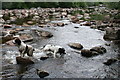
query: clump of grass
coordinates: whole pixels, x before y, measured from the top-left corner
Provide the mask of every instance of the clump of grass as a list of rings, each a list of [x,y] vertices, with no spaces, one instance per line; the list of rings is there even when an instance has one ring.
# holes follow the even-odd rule
[[[6,20],[10,20],[10,16],[8,15],[3,15],[3,18],[6,22]]]
[[[90,18],[91,16],[91,20],[104,20],[104,16],[106,15],[102,14],[94,14],[92,15],[91,13]]]
[[[116,14],[118,15],[114,15],[114,19],[120,19],[120,14]]]
[[[73,15],[79,14],[83,15],[85,13],[81,10],[78,10],[74,11],[70,14]]]

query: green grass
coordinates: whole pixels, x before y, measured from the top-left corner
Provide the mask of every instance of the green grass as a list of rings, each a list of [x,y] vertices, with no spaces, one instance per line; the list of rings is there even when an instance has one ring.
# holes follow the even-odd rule
[[[82,10],[76,10],[78,11],[73,11],[71,15],[81,14],[82,16],[84,14]]]
[[[106,15],[103,14],[93,14],[95,15],[90,15],[91,19],[89,20],[104,20],[104,16]]]

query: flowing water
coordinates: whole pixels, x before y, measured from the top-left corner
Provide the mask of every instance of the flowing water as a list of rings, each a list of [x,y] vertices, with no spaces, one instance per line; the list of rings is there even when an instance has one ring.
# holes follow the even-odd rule
[[[118,46],[109,41],[105,41],[103,38],[103,36],[105,32],[95,29],[91,29],[90,27],[86,26],[80,26],[79,24],[75,24],[70,22],[67,20],[63,20],[61,21],[53,21],[50,23],[64,22],[68,24],[63,27],[48,27],[42,28],[35,26],[27,27],[23,27],[27,29],[26,30],[22,32],[33,35],[34,40],[31,42],[26,43],[29,44],[33,46],[34,48],[38,49],[43,46],[47,44],[51,44],[60,45],[64,47],[66,51],[67,54],[62,58],[55,59],[51,58],[48,59],[43,61],[39,60],[39,56],[41,55],[41,52],[35,52],[34,55],[38,60],[35,64],[31,65],[21,66],[23,65],[17,65],[16,62],[16,56],[19,56],[18,48],[15,46],[2,45],[1,51],[3,55],[2,58],[2,71],[1,73],[3,77],[10,78],[39,78],[39,77],[36,73],[36,69],[40,69],[48,71],[51,74],[46,78],[118,78],[118,62],[115,63],[109,66],[104,65],[103,62],[107,60],[108,59],[117,57],[119,48],[118,47]],[[96,46],[102,46],[106,48],[107,49],[107,53],[89,58],[85,58],[76,52],[80,52],[69,47],[67,44],[72,42],[75,43],[81,43],[84,47],[84,49],[89,49]],[[53,35],[53,37],[48,39],[38,37],[34,32],[35,29],[40,30],[45,30],[51,32]],[[105,45],[106,43],[111,45],[112,46],[107,46]],[[79,28],[74,28],[77,27]]]

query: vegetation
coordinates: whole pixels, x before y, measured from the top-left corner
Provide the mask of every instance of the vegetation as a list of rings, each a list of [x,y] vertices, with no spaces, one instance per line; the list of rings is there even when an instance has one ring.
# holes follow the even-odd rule
[[[105,3],[101,2],[3,2],[2,5],[2,9],[19,9],[30,8],[34,7],[37,8],[35,7],[49,8],[55,8],[59,7],[64,8],[69,8],[73,7],[73,8],[77,7],[84,8],[91,6],[98,6],[100,4],[104,4],[108,7],[111,8],[120,9],[120,2],[103,2]]]

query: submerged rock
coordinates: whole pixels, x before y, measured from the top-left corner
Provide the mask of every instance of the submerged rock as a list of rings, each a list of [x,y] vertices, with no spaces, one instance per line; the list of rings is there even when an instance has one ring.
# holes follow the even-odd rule
[[[36,69],[37,71],[37,75],[41,78],[43,78],[49,76],[49,73],[47,71],[39,70],[41,69]]]
[[[34,64],[34,61],[32,59],[28,58],[23,58],[19,56],[20,57],[16,57],[16,60],[17,64],[24,64],[22,65],[27,64]]]
[[[67,45],[71,47],[71,48],[80,50],[84,47],[79,43],[70,43]]]
[[[116,59],[108,59],[107,61],[102,64],[104,64],[109,66],[110,65],[116,62],[118,60]]]

